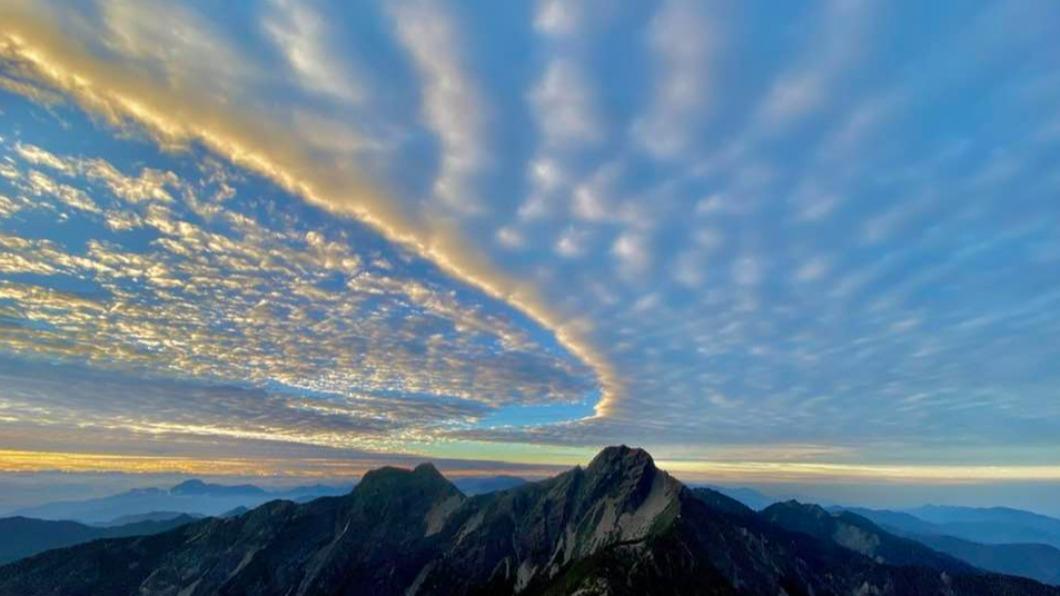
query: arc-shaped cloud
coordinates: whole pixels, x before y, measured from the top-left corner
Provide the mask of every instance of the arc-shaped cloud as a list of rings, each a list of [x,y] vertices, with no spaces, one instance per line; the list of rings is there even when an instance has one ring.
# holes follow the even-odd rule
[[[241,106],[222,105],[201,93],[182,88],[179,98],[171,90],[157,87],[135,70],[95,56],[62,32],[42,10],[18,4],[0,9],[0,56],[12,76],[4,83],[7,88],[38,100],[54,100],[56,92],[73,99],[78,105],[116,127],[136,126],[164,147],[176,149],[199,144],[236,165],[262,175],[289,192],[333,213],[357,219],[377,230],[380,234],[429,260],[451,276],[511,305],[553,334],[558,344],[597,373],[601,396],[594,409],[597,417],[607,416],[620,392],[619,381],[609,365],[575,328],[547,307],[531,286],[505,277],[467,247],[457,235],[443,224],[412,219],[369,182],[349,170],[312,160],[311,152],[298,145],[299,135],[277,124],[246,113]]]

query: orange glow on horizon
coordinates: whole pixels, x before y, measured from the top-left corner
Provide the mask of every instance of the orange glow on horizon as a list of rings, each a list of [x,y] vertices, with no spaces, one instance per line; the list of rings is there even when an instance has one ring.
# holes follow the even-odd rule
[[[170,474],[214,476],[243,476],[309,478],[358,478],[369,470],[388,465],[410,468],[420,461],[431,461],[428,457],[408,457],[399,462],[388,461],[384,456],[356,460],[335,458],[269,458],[253,457],[209,458],[40,451],[0,450],[0,473],[28,473],[51,472],[81,473]],[[1060,482],[1060,466],[954,466],[932,465],[907,466],[793,462],[711,462],[659,461],[658,466],[687,482],[748,482],[752,483],[789,482],[828,483],[857,481],[862,482],[928,484],[965,484],[989,482]],[[464,477],[506,475],[536,477],[551,476],[565,469],[561,466],[533,465],[484,465],[478,468],[475,461],[450,460],[438,465],[448,477]]]

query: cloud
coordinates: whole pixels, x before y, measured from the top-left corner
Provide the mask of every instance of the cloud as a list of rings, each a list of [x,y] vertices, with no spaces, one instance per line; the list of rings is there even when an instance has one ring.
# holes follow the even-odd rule
[[[358,252],[342,226],[309,227],[298,219],[269,222],[238,198],[254,188],[210,172],[195,180],[142,167],[140,177],[126,175],[120,166],[98,157],[66,157],[20,145],[10,151],[26,166],[45,160],[80,187],[91,190],[95,208],[80,217],[124,221],[151,232],[149,245],[134,250],[118,240],[89,238],[82,253],[58,240],[25,238],[17,234],[0,235],[0,302],[13,323],[0,333],[11,351],[31,359],[46,359],[94,369],[91,396],[54,390],[59,380],[37,383],[32,375],[9,384],[0,408],[17,421],[31,416],[40,423],[114,425],[131,432],[192,434],[341,446],[372,445],[378,448],[402,435],[427,439],[436,425],[467,424],[504,405],[577,401],[594,387],[591,371],[542,345],[503,308],[479,297],[457,297],[450,280],[415,276],[416,258],[400,253],[385,258],[402,266],[378,268],[378,258]],[[145,374],[158,378],[155,394],[140,392],[140,404],[110,401],[128,391],[109,386],[109,379]],[[171,382],[202,378],[234,385],[237,389],[196,394],[172,388]],[[7,180],[59,196],[58,185],[35,170],[25,173]],[[72,291],[50,287],[64,279],[79,281]],[[7,274],[43,276],[27,282],[2,277]],[[232,421],[232,411],[246,416]]]
[[[806,261],[799,265],[794,274],[794,279],[799,282],[806,283],[819,280],[827,274],[830,268],[830,264],[827,258],[820,256],[816,256]]]
[[[507,248],[512,249],[522,248],[525,244],[526,241],[523,235],[516,229],[510,226],[506,226],[499,229],[496,235],[497,241]]]
[[[556,36],[564,36],[573,34],[580,25],[584,1],[580,0],[567,1],[561,0],[541,0],[538,4],[534,20],[534,28],[547,35]]]
[[[731,273],[734,282],[741,286],[757,286],[762,280],[763,276],[762,265],[759,259],[753,256],[742,256],[733,262]]]
[[[375,229],[387,239],[435,263],[442,271],[495,299],[501,299],[553,333],[561,346],[596,371],[602,390],[600,411],[605,411],[618,389],[614,376],[597,351],[544,305],[532,288],[499,274],[448,229],[410,216],[348,168],[337,169],[312,157],[301,144],[305,140],[297,130],[290,130],[244,106],[237,112],[192,89],[181,89],[181,93],[158,88],[134,75],[130,65],[105,61],[85,53],[82,46],[59,30],[43,9],[7,5],[3,10],[0,47],[9,74],[16,71],[19,79],[34,82],[26,92],[39,99],[41,88],[65,93],[80,106],[121,130],[136,129],[166,148],[185,149],[193,141],[236,165],[266,178],[312,204],[344,217],[353,217]],[[429,52],[423,44],[449,40],[446,21],[417,19],[414,9],[404,27],[398,27],[408,38],[410,50],[418,49],[424,74],[434,85],[425,103],[428,119],[438,118],[438,126],[448,126],[444,106],[460,107],[469,87],[454,87],[445,75],[452,64],[449,58]],[[445,145],[451,147],[449,165],[441,170],[459,178],[475,163],[480,151],[458,127],[445,130],[454,134]],[[467,110],[460,113],[473,124],[478,120]],[[410,35],[421,27],[433,36]]]
[[[229,90],[259,75],[252,61],[226,42],[207,21],[193,11],[174,3],[155,0],[102,0],[99,4],[99,17],[102,22],[102,43],[111,51],[129,60],[135,60],[156,71],[168,85],[174,88],[186,88],[198,86],[202,81],[209,81],[211,88]]]
[[[517,216],[520,220],[529,221],[542,219],[552,213],[557,196],[561,195],[567,183],[567,177],[562,167],[555,157],[542,155],[531,161],[527,169],[527,176],[530,181],[531,195],[518,207]]]
[[[573,194],[572,212],[577,218],[590,222],[598,223],[612,221],[621,221],[621,214],[616,205],[621,188],[619,182],[623,168],[623,164],[617,161],[607,163],[599,167],[584,180],[574,187]]]
[[[66,175],[70,175],[75,172],[66,161],[60,159],[53,154],[41,148],[34,145],[18,142],[15,146],[16,153],[24,160],[28,163],[35,165],[41,165]]]
[[[305,421],[312,442],[344,427],[363,442],[387,434],[396,442],[453,437],[580,446],[633,441],[707,457],[722,445],[744,450],[824,444],[828,457],[863,462],[879,457],[1003,463],[1013,445],[1041,458],[1058,430],[1053,396],[1057,292],[1053,286],[1056,167],[1049,131],[1057,106],[1047,2],[1014,11],[961,7],[906,36],[917,9],[868,3],[839,1],[788,11],[795,29],[777,28],[775,13],[673,2],[614,11],[595,3],[540,2],[533,12],[500,10],[490,22],[449,4],[387,4],[381,23],[373,6],[346,5],[313,42],[365,100],[347,111],[298,76],[260,27],[174,5],[175,30],[196,37],[148,48],[152,25],[128,16],[105,27],[101,10],[4,6],[1,85],[46,103],[42,109],[4,103],[8,153],[0,158],[0,317],[4,343],[35,357],[74,360],[108,372],[124,361],[160,375],[243,380],[270,409],[262,419],[294,434],[270,413]],[[472,428],[483,414],[527,403],[567,404],[565,423],[509,430]],[[50,115],[79,132],[82,115],[54,102],[58,91],[89,111],[115,138],[59,132],[33,136]],[[351,65],[339,23],[355,23],[379,56]],[[256,441],[264,425],[221,422],[208,410],[194,432],[224,432]],[[404,425],[384,415],[396,393],[430,413]],[[479,207],[474,217],[442,200],[440,180]],[[232,163],[232,181],[215,181],[202,163],[211,156]],[[296,23],[277,4],[263,16],[293,35]],[[589,407],[568,405],[571,394],[597,403],[596,415],[579,421]],[[113,168],[76,154],[99,147]],[[6,417],[38,416],[29,399]],[[997,22],[1020,22],[1021,36],[1004,35]],[[139,425],[162,433],[165,421],[144,416]],[[156,157],[144,137],[178,152]],[[882,41],[897,36],[909,42],[898,51]],[[218,64],[194,62],[215,47]],[[52,225],[67,236],[30,233]]]
[[[574,195],[573,210],[576,216],[584,220],[597,222],[606,220],[613,215],[613,211],[605,201],[603,196],[594,185],[581,185],[575,191]]]
[[[442,146],[440,170],[434,184],[434,195],[448,208],[465,215],[475,213],[483,208],[476,197],[475,180],[486,161],[486,134],[484,116],[487,108],[461,60],[463,41],[452,16],[433,0],[404,0],[392,5],[397,35],[410,55],[420,75],[423,95],[422,110],[425,123],[437,136]]]
[[[651,264],[652,256],[647,239],[642,235],[636,233],[624,232],[615,239],[611,248],[612,253],[619,262],[622,269],[627,276],[635,276],[645,272]]]
[[[530,100],[543,135],[545,145],[560,147],[591,143],[599,140],[602,135],[600,122],[594,108],[589,85],[573,60],[555,57],[548,65],[541,79],[531,92]]]
[[[596,93],[585,71],[585,57],[566,39],[580,28],[580,15],[585,7],[577,3],[555,3],[546,1],[539,4],[534,28],[540,33],[547,57],[544,67],[527,95],[527,100],[538,138],[536,151],[527,169],[528,195],[518,209],[517,216],[523,220],[538,220],[554,214],[557,205],[563,203],[570,192],[571,172],[561,165],[597,146],[605,136],[605,125],[598,111]]]
[[[587,234],[584,230],[580,230],[575,228],[568,228],[561,233],[555,244],[555,249],[556,253],[565,258],[573,258],[581,256],[586,250],[585,245],[587,241]]]
[[[675,281],[679,284],[686,287],[693,288],[700,286],[706,278],[706,266],[704,256],[698,251],[685,251],[676,258],[672,274]]]
[[[350,66],[337,60],[336,53],[327,43],[330,33],[322,16],[301,0],[276,0],[271,3],[274,10],[265,19],[263,25],[270,38],[282,54],[287,64],[308,91],[333,98],[346,103],[356,103],[362,99],[363,93],[360,87],[350,75]]]
[[[759,125],[766,134],[770,134],[819,108],[834,95],[828,90],[862,53],[863,45],[872,38],[864,34],[873,2],[869,0],[831,0],[824,5],[820,25],[814,42],[796,66],[781,74],[771,87],[759,109]]]
[[[697,139],[698,124],[702,123],[708,109],[711,59],[719,43],[717,26],[704,12],[701,4],[690,0],[666,0],[652,18],[648,28],[647,43],[655,63],[653,93],[646,113],[634,122],[633,133],[638,142],[652,155],[662,158],[675,158],[688,150],[692,142]]]
[[[26,178],[27,184],[24,188],[34,195],[38,196],[47,195],[72,208],[88,212],[99,212],[99,208],[86,193],[77,188],[57,182],[41,172],[33,170],[29,172]]]

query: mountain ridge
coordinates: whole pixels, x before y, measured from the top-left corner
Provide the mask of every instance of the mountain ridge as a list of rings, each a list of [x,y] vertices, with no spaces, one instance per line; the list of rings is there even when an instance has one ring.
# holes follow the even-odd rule
[[[204,520],[155,536],[100,541],[39,555],[0,569],[0,594],[116,593],[201,594],[631,594],[979,594],[1060,594],[1060,590],[1018,578],[981,573],[953,574],[933,568],[885,565],[841,546],[780,527],[721,494],[695,492],[655,466],[649,454],[639,448],[607,447],[585,467],[577,467],[551,478],[489,495],[465,496],[430,464],[412,469],[384,468],[368,473],[348,495],[321,498],[305,504],[276,500],[234,518]]]
[[[99,539],[154,534],[161,533],[188,523],[195,522],[198,518],[183,514],[163,519],[143,519],[105,526],[91,526],[72,521],[40,520],[18,516],[7,518],[0,518],[0,564],[11,562],[49,550],[83,543]]]
[[[937,551],[953,556],[985,570],[1031,578],[1049,584],[1060,585],[1060,549],[1048,543],[1020,542],[998,543],[983,543],[963,537],[947,534],[948,527],[934,524],[903,511],[897,511],[849,507],[834,509],[851,512],[870,520],[892,533],[921,543]],[[1026,513],[1019,510],[1006,510]]]
[[[831,512],[818,505],[800,503],[795,499],[771,505],[760,513],[764,518],[784,528],[814,536],[822,540],[832,542],[878,561],[896,565],[919,565],[954,573],[974,573],[976,568],[966,562],[938,552],[914,540],[892,535],[884,531],[868,519],[847,511]]]
[[[168,488],[152,487],[136,488],[112,495],[81,500],[63,500],[15,510],[8,515],[47,520],[70,520],[93,525],[104,524],[122,516],[147,514],[158,511],[174,511],[186,514],[205,516],[220,515],[239,506],[257,506],[275,498],[302,501],[322,496],[336,495],[348,492],[349,487],[319,485],[272,491],[268,491],[254,485],[227,485],[208,483],[198,479],[189,479]]]
[[[324,496],[338,496],[349,492],[356,481],[342,485],[312,484],[272,490],[250,484],[234,485],[216,484],[193,478],[169,487],[140,487],[111,495],[80,500],[65,500],[18,508],[4,514],[4,518],[18,516],[47,520],[70,520],[92,525],[105,525],[120,517],[146,515],[162,511],[201,516],[222,516],[241,507],[252,508],[271,500],[282,499],[303,502]],[[527,483],[524,479],[511,476],[468,476],[454,479],[453,483],[465,494],[480,494],[509,489]]]

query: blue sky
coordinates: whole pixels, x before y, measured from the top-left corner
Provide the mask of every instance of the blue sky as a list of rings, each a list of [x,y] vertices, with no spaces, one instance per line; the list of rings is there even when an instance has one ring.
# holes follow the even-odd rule
[[[233,4],[101,1],[10,3],[0,25],[0,432],[8,471],[87,471],[91,454],[192,458],[208,473],[221,457],[369,458],[404,455],[554,465],[580,462],[603,444],[641,444],[688,476],[739,482],[1054,482],[1060,479],[1060,231],[1060,10],[1050,1],[933,3],[856,0],[793,4],[667,0],[621,7],[600,1],[328,3],[286,0]],[[81,454],[77,464],[57,464],[59,454]]]

